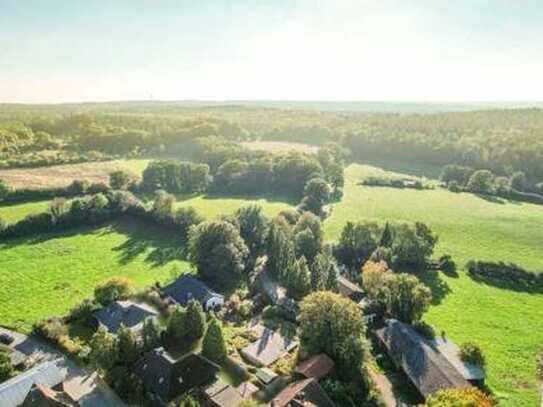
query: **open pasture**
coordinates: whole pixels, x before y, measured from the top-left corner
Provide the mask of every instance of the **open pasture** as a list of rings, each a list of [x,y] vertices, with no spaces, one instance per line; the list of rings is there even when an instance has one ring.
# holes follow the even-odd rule
[[[458,344],[468,341],[477,341],[486,351],[488,370],[487,383],[504,406],[535,406],[538,402],[539,385],[536,376],[536,352],[543,343],[543,293],[526,291],[513,285],[501,287],[474,281],[465,273],[464,266],[469,259],[514,262],[531,270],[543,270],[543,258],[540,251],[543,246],[543,206],[484,198],[468,193],[453,193],[440,188],[425,191],[363,186],[357,185],[365,176],[383,174],[382,170],[370,166],[352,165],[346,169],[345,195],[342,201],[334,205],[331,217],[325,221],[326,239],[337,239],[346,221],[405,222],[423,221],[440,236],[436,254],[450,253],[458,266],[458,276],[431,273],[421,278],[432,288],[434,303],[424,319],[434,326],[438,334],[443,331]]]
[[[37,189],[65,187],[75,180],[87,180],[94,183],[107,183],[111,172],[118,170],[129,170],[139,175],[146,167],[149,160],[137,159],[133,160],[121,160],[101,162],[93,162],[76,164],[60,165],[46,167],[15,169],[0,170],[0,179],[5,181],[9,185],[14,188]]]
[[[99,283],[113,276],[119,276],[131,279],[141,288],[152,284],[156,281],[164,282],[172,278],[175,273],[190,271],[189,263],[181,260],[180,243],[175,235],[136,221],[125,219],[97,228],[84,227],[68,230],[62,233],[45,234],[34,237],[15,239],[0,243],[0,324],[28,331],[34,322],[53,315],[62,315],[82,299],[92,297],[94,288]]]

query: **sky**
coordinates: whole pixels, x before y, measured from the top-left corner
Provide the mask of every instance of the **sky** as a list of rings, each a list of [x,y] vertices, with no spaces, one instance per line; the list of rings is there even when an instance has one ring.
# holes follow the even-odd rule
[[[438,102],[513,101],[543,101],[543,8],[540,0],[194,0],[0,0],[0,102],[46,103],[123,100],[267,100],[392,101]]]

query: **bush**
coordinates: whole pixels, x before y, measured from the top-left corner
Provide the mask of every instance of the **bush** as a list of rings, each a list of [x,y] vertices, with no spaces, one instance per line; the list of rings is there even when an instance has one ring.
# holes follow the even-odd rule
[[[462,360],[468,363],[484,368],[486,364],[485,356],[481,348],[478,344],[471,342],[467,342],[460,345],[460,356]]]
[[[202,348],[202,355],[212,361],[216,363],[221,364],[226,360],[227,354],[226,346],[224,341],[221,324],[214,316],[209,324],[209,325],[203,341]]]
[[[480,390],[474,387],[467,387],[465,388],[441,390],[434,395],[429,397],[425,405],[427,407],[491,407],[495,405],[494,401]]]
[[[97,302],[103,306],[106,306],[118,300],[125,300],[134,294],[134,285],[132,281],[126,278],[114,277],[102,283],[95,288],[94,295]]]
[[[543,285],[543,274],[537,274],[526,270],[515,264],[511,263],[507,264],[503,262],[472,261],[467,262],[466,267],[470,275],[475,278],[487,278],[524,284],[529,285]]]
[[[95,312],[97,307],[94,301],[89,299],[86,299],[81,302],[72,308],[69,313],[69,317],[68,317],[70,321],[78,321],[87,326],[92,321],[94,312]]]

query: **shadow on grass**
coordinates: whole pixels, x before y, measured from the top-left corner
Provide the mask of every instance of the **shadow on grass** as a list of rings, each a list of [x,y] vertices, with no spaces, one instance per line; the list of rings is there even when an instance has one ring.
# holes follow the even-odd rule
[[[495,278],[484,277],[476,274],[467,273],[470,278],[477,283],[486,285],[505,290],[515,291],[520,293],[543,294],[543,283],[538,281],[525,281],[521,280],[517,281],[503,280]]]
[[[432,305],[437,305],[441,303],[446,296],[452,292],[452,291],[446,281],[444,281],[438,271],[429,271],[417,274],[420,280],[429,287],[432,293]]]
[[[112,249],[121,253],[119,262],[124,265],[128,264],[141,255],[145,254],[145,262],[149,263],[154,267],[163,266],[174,260],[186,260],[186,244],[181,238],[172,231],[166,231],[162,228],[130,218],[123,218],[123,220],[112,225],[112,229],[116,232],[127,236],[129,238],[120,245]]]

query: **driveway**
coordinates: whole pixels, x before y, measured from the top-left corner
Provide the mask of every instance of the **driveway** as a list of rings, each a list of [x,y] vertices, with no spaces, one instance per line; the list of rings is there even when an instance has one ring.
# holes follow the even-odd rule
[[[62,358],[62,362],[59,367],[66,370],[66,379],[64,383],[64,387],[65,391],[78,401],[81,407],[121,407],[126,406],[120,399],[100,377],[97,373],[89,369],[76,365],[75,362],[68,358],[53,347],[39,338],[32,336],[28,336],[0,327],[0,333],[6,333],[14,337],[14,342],[9,347],[35,359],[38,363]]]

